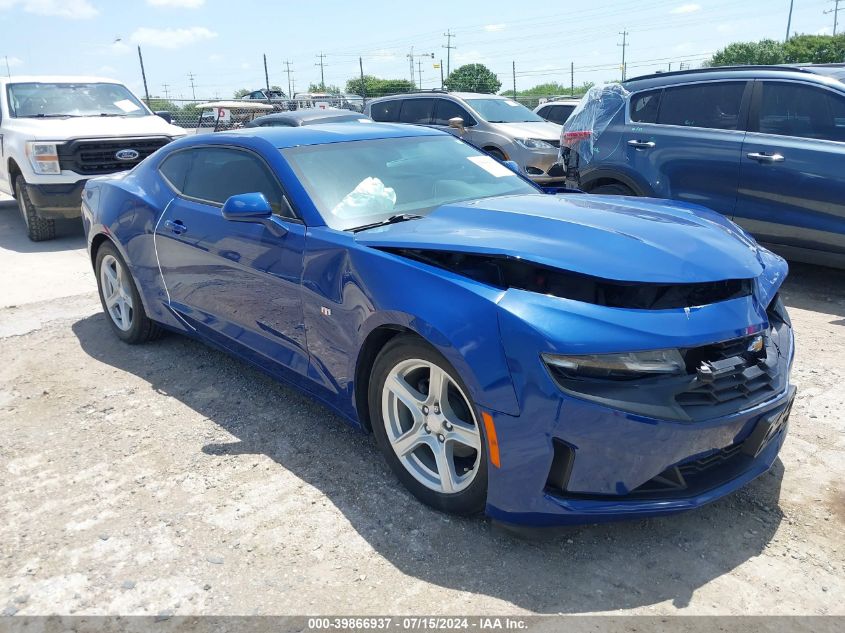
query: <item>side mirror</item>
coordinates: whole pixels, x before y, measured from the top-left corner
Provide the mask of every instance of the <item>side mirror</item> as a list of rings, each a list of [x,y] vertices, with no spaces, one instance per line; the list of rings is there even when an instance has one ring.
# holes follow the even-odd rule
[[[172,116],[170,112],[168,111],[157,111],[153,113],[157,116],[158,116],[164,120],[169,124],[172,124]]]
[[[226,200],[222,209],[222,215],[226,220],[237,222],[258,223],[263,224],[274,236],[281,237],[287,233],[287,229],[273,218],[272,207],[263,193],[255,192],[233,195]],[[285,199],[284,204],[288,204]]]
[[[511,160],[506,160],[501,162],[512,171],[518,174],[520,173],[520,169],[518,164],[515,161]]]
[[[259,192],[251,193],[239,194],[229,197],[224,204],[222,210],[222,214],[224,218],[231,221],[244,222],[262,222],[268,219],[272,216],[272,210],[270,204],[264,194]]]
[[[464,122],[462,117],[453,117],[448,120],[449,127],[459,130],[462,134],[465,130]]]

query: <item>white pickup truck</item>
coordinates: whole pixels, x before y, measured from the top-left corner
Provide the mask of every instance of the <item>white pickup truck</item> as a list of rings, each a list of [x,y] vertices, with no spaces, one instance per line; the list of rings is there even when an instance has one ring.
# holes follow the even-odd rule
[[[184,136],[185,131],[152,112],[125,86],[113,80],[91,77],[35,76],[0,78],[0,191],[15,197],[26,225],[29,238],[35,242],[55,237],[55,219],[80,217],[81,193],[86,180],[92,177],[130,169],[159,148],[176,138]]]

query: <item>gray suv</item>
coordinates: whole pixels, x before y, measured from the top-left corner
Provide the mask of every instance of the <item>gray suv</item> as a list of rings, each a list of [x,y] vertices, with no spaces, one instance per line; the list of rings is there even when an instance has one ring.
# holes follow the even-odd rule
[[[538,183],[544,184],[562,180],[565,175],[562,165],[558,164],[558,154],[561,126],[547,121],[512,99],[490,94],[433,91],[389,96],[373,100],[366,105],[365,113],[376,121],[430,126],[448,131],[502,161],[513,160],[526,176]]]

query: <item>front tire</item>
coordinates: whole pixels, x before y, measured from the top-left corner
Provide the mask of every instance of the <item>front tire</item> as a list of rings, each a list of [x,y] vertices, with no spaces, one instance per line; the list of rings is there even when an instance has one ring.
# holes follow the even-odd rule
[[[20,212],[25,223],[27,231],[27,235],[30,240],[36,242],[50,240],[55,238],[55,221],[44,219],[38,216],[36,209],[28,195],[25,181],[22,175],[18,175],[15,180],[15,196],[17,200]]]
[[[130,344],[139,344],[158,338],[162,332],[161,327],[147,317],[133,278],[121,255],[111,243],[105,241],[97,251],[95,270],[101,303],[107,319],[115,334],[123,341]]]
[[[440,511],[460,515],[470,515],[482,512],[486,504],[487,484],[487,457],[485,437],[467,388],[455,370],[442,355],[417,337],[403,334],[390,341],[376,359],[372,372],[369,389],[369,405],[373,430],[378,446],[393,471],[406,488],[422,502]]]

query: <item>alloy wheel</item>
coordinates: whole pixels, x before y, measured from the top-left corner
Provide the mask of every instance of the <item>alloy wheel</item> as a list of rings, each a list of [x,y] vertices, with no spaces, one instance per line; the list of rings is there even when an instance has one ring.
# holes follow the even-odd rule
[[[389,372],[382,391],[382,417],[390,444],[405,469],[418,481],[429,489],[445,494],[454,494],[467,488],[473,481],[479,469],[481,455],[481,434],[470,402],[455,380],[438,365],[419,359],[409,359],[399,363]]]
[[[108,313],[113,322],[120,330],[127,331],[131,328],[134,314],[134,307],[131,293],[126,280],[126,272],[121,264],[114,256],[109,254],[103,257],[100,269],[100,279],[104,302]]]

